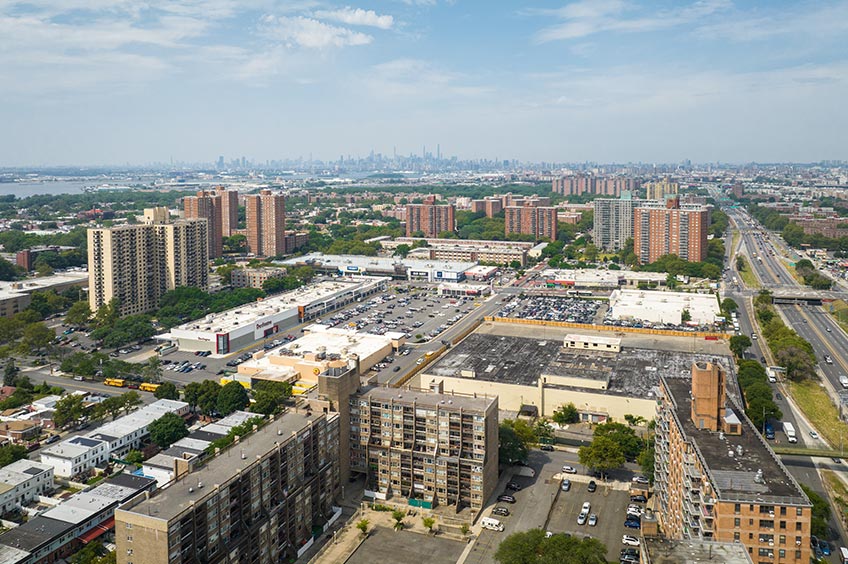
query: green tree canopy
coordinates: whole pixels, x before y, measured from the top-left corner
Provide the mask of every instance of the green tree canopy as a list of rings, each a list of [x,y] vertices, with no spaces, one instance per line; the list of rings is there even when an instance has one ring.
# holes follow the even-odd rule
[[[599,437],[607,437],[611,439],[621,446],[622,452],[628,460],[635,460],[644,445],[642,440],[636,435],[635,430],[625,424],[611,421],[596,426],[594,432],[595,440]]]
[[[556,423],[562,425],[576,423],[579,421],[579,413],[574,403],[562,404],[552,415],[552,420]]]
[[[222,387],[217,399],[217,411],[222,415],[227,416],[235,411],[245,409],[250,403],[250,399],[246,390],[238,381],[231,381]]]
[[[527,531],[514,533],[505,538],[500,544],[494,558],[501,564],[606,564],[606,546],[596,539],[586,537],[581,539],[563,534],[554,534],[548,539],[544,530],[540,529],[532,529]]]
[[[185,437],[189,434],[185,421],[182,417],[173,413],[166,413],[166,414],[150,423],[148,427],[151,441],[164,449],[168,448],[172,444]]]
[[[76,424],[82,417],[84,412],[83,401],[83,396],[78,394],[67,394],[58,400],[55,406],[53,418],[54,423],[57,428],[62,428],[70,424]]]
[[[505,421],[500,424],[499,431],[499,461],[504,464],[511,464],[526,461],[528,453],[528,446],[519,436],[511,425]]]
[[[622,446],[615,440],[607,436],[598,436],[596,435],[591,444],[587,446],[581,446],[578,452],[580,463],[589,468],[603,472],[607,472],[620,467],[625,463],[625,455]]]
[[[162,399],[179,400],[179,392],[175,384],[171,382],[164,382],[155,390],[154,395],[157,399]]]
[[[742,358],[746,350],[752,346],[752,340],[746,335],[733,335],[729,341],[729,348],[737,358]]]

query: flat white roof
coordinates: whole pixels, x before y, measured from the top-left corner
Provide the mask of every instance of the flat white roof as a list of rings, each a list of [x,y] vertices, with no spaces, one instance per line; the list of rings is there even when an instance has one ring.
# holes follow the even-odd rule
[[[392,271],[396,265],[400,264],[410,269],[419,270],[457,272],[464,272],[477,264],[476,262],[462,261],[450,261],[408,258],[404,259],[392,257],[373,257],[350,255],[326,255],[322,253],[317,252],[281,261],[280,264],[291,265],[296,265],[313,261],[321,264],[326,267],[334,267],[342,271],[346,271],[348,267],[355,267],[367,273],[369,269],[376,271]]]
[[[48,472],[54,468],[49,465],[26,459],[22,459],[0,468],[0,484],[7,485],[13,487],[26,482],[45,472]]]
[[[289,311],[293,315],[297,314],[298,307],[305,307],[316,302],[332,299],[336,296],[380,282],[384,278],[363,276],[361,277],[341,278],[329,281],[323,281],[312,284],[259,301],[247,304],[222,312],[208,315],[201,319],[192,321],[173,328],[172,331],[228,333],[238,328],[254,323],[258,319]]]
[[[76,436],[58,443],[41,451],[42,463],[45,456],[50,457],[66,459],[73,459],[102,444],[107,444],[105,441],[84,436]]]
[[[67,272],[48,276],[8,282],[0,282],[0,301],[30,293],[34,291],[48,289],[54,286],[87,282],[88,278],[87,270],[79,272]]]
[[[153,403],[104,425],[85,435],[92,438],[109,437],[120,438],[129,435],[138,430],[146,427],[153,421],[168,413],[179,411],[188,407],[187,402],[165,399],[160,399]]]
[[[45,512],[42,516],[72,524],[79,524],[107,508],[111,505],[133,494],[136,489],[118,485],[113,483],[105,483],[92,490],[75,494],[57,506]]]
[[[467,275],[484,275],[489,274],[499,269],[499,267],[495,266],[477,265],[465,271]]]
[[[610,299],[610,312],[612,317],[616,319],[635,319],[657,323],[665,323],[680,324],[682,310],[688,310],[693,322],[700,324],[712,324],[720,313],[718,302],[716,295],[665,291],[650,291],[631,289],[620,289],[612,292]]]
[[[554,280],[572,281],[586,283],[598,283],[617,284],[622,280],[638,280],[662,282],[666,280],[667,273],[640,272],[625,270],[583,269],[546,269],[540,275],[542,278]]]

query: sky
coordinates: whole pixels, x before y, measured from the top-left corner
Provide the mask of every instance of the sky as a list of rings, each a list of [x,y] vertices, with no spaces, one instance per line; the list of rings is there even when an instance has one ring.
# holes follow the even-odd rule
[[[638,0],[518,1],[496,0],[326,0],[0,0],[0,166],[124,164],[245,157],[259,161],[313,156],[324,159],[380,153],[421,154],[422,148],[460,157],[566,162],[771,162],[848,158],[848,0],[791,1],[689,0],[651,2]]]

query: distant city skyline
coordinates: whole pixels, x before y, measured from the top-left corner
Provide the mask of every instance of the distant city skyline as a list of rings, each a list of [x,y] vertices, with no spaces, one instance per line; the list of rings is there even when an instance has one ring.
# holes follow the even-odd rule
[[[105,3],[82,0],[9,0],[0,4],[0,166],[117,165],[177,161],[194,163],[245,157],[257,162],[301,157],[333,161],[342,156],[421,154],[422,149],[466,160],[481,158],[533,162],[811,162],[848,159],[848,44],[848,1],[592,0],[507,3],[452,0],[297,1],[251,0],[121,0]]]

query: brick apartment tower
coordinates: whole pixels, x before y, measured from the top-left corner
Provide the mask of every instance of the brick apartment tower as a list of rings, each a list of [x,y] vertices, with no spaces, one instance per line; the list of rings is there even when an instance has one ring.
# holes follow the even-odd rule
[[[696,204],[681,205],[678,198],[669,198],[663,203],[644,204],[635,208],[633,225],[634,233],[634,251],[637,255],[641,264],[651,263],[668,254],[674,254],[685,260],[692,262],[701,262],[707,258],[707,234],[710,221],[710,212],[708,207]]]
[[[441,233],[446,231],[453,232],[455,228],[455,207],[451,205],[434,205],[434,197],[428,197],[423,204],[407,204],[406,209],[406,236],[411,237],[414,232],[422,231],[425,238],[436,238]]]
[[[692,367],[692,389],[691,418],[698,429],[707,429],[714,432],[720,430],[726,403],[725,372],[718,364],[706,363],[695,363]]]
[[[537,207],[530,205],[510,206],[505,208],[505,235],[516,234],[530,234],[537,240],[547,238],[553,241],[557,238],[557,209],[552,207]]]
[[[285,254],[285,197],[281,194],[275,194],[268,190],[263,190],[257,195],[245,195],[246,207],[247,238],[249,252],[257,256],[272,257]]]
[[[222,197],[212,192],[206,191],[198,191],[196,196],[185,197],[183,201],[184,209],[184,215],[186,219],[205,219],[208,223],[207,234],[208,232],[210,258],[216,258],[223,255],[223,246]]]

